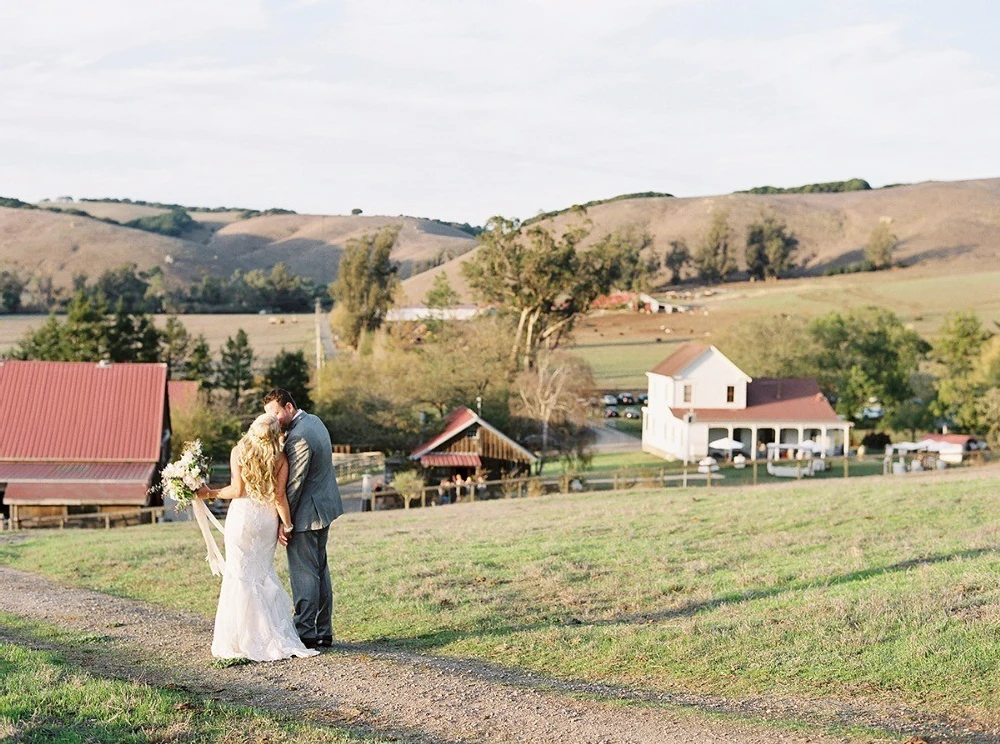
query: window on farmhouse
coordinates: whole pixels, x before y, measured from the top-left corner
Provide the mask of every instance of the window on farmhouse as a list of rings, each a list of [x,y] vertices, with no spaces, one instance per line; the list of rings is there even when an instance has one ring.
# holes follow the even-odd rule
[[[735,390],[734,386],[727,386],[726,393],[726,399],[727,403],[733,403],[735,399]]]
[[[689,384],[685,384],[683,388],[683,402],[688,403],[692,402],[692,386]]]

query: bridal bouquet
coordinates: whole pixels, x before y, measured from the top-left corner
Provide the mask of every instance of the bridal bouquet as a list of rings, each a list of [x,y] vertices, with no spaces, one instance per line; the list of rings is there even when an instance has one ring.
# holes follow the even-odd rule
[[[194,441],[185,443],[180,459],[165,466],[161,474],[161,486],[163,494],[172,498],[176,503],[176,511],[180,512],[184,510],[194,501],[197,490],[208,481],[210,468],[210,460],[204,455],[201,440],[195,439]]]

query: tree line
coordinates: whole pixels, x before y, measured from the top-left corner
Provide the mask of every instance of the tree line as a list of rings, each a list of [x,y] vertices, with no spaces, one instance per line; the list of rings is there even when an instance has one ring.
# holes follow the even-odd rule
[[[944,429],[986,436],[993,447],[1000,447],[1000,335],[986,328],[974,312],[960,312],[948,315],[934,339],[928,342],[885,308],[868,307],[846,313],[832,312],[810,320],[789,316],[751,320],[723,334],[714,343],[751,377],[815,377],[836,411],[862,427],[879,426],[916,436],[918,432]]]
[[[189,314],[194,313],[255,313],[263,309],[273,312],[307,312],[312,310],[316,299],[328,300],[327,287],[317,287],[312,279],[293,274],[282,261],[266,272],[262,270],[236,271],[227,279],[207,274],[198,282],[183,287],[169,286],[160,266],[142,271],[133,263],[106,270],[92,281],[85,273],[74,274],[70,287],[58,287],[49,275],[40,274],[25,278],[19,271],[0,270],[0,313],[37,312],[66,313],[75,296],[81,292],[95,299],[99,294],[105,303],[113,307],[121,301],[129,312]]]

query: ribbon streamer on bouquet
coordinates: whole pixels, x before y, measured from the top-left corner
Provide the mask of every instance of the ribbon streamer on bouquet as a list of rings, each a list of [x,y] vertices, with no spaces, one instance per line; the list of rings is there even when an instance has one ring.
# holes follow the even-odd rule
[[[225,560],[210,530],[210,525],[215,527],[219,532],[224,534],[224,528],[210,511],[202,499],[195,498],[192,504],[193,513],[203,536],[208,551],[206,559],[213,574],[218,576],[223,574],[225,567]]]

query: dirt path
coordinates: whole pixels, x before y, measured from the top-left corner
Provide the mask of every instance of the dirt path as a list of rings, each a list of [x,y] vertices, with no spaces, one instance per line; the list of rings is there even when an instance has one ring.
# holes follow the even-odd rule
[[[209,619],[85,590],[64,587],[39,576],[0,566],[0,612],[47,622],[104,638],[100,653],[68,645],[53,647],[73,662],[98,675],[180,687],[217,700],[292,714],[408,742],[596,742],[611,744],[630,742],[739,743],[744,744],[853,742],[867,739],[812,734],[760,725],[760,719],[819,725],[871,726],[901,738],[914,734],[914,741],[980,744],[1000,741],[1000,731],[985,731],[960,722],[928,717],[909,709],[875,709],[830,702],[764,698],[738,700],[691,694],[663,694],[584,683],[567,682],[472,661],[448,659],[344,643],[316,658],[217,669],[212,666],[209,651],[212,629]],[[0,624],[0,639],[33,647],[52,647]]]

